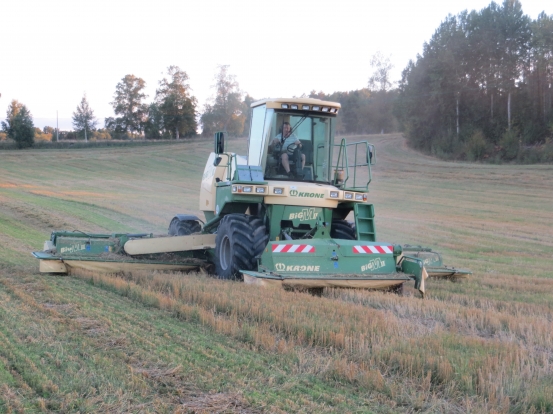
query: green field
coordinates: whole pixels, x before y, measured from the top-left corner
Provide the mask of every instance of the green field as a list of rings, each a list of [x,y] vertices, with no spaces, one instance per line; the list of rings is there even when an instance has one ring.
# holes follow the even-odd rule
[[[410,283],[403,296],[376,292],[327,290],[320,297],[217,280],[202,274],[183,275],[135,273],[117,277],[84,272],[70,277],[41,275],[31,251],[40,250],[52,230],[80,230],[90,232],[164,232],[175,213],[201,214],[198,209],[199,182],[213,141],[200,139],[160,146],[63,150],[0,151],[0,412],[298,412],[385,412],[502,413],[553,412],[553,165],[518,166],[448,163],[411,151],[399,135],[362,136],[377,146],[377,164],[373,169],[370,198],[375,205],[378,241],[426,245],[442,252],[446,264],[473,270],[471,278],[457,282],[427,280],[427,299],[421,300]],[[229,140],[228,148],[244,155],[246,139]]]

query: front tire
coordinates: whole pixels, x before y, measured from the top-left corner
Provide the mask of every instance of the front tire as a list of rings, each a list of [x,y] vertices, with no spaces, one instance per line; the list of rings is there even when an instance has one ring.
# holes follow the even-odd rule
[[[201,225],[197,221],[191,220],[179,220],[176,216],[171,222],[169,226],[168,234],[172,236],[182,236],[192,234],[201,231]]]
[[[240,214],[229,214],[222,219],[217,232],[215,254],[215,262],[216,272],[219,278],[224,279],[237,279],[241,277],[240,270],[253,270],[257,268],[257,258],[263,251],[268,241],[268,236],[266,227],[261,219],[256,217]]]
[[[356,240],[357,236],[355,228],[353,224],[345,220],[333,220],[330,234],[331,238],[346,240]]]

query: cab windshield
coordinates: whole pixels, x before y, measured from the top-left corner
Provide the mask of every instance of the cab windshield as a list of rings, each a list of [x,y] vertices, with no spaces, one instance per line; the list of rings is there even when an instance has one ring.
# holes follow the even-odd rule
[[[265,179],[297,180],[328,183],[330,179],[329,174],[329,149],[334,138],[332,135],[334,118],[295,112],[290,113],[282,112],[274,112],[269,127],[265,129],[265,153],[261,160]]]

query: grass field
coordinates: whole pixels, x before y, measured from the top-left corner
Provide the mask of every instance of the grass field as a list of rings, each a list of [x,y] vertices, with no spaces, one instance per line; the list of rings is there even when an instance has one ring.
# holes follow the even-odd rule
[[[0,151],[0,412],[307,412],[359,412],[528,413],[553,412],[553,165],[518,166],[447,163],[411,151],[400,135],[364,136],[378,148],[369,198],[375,204],[378,240],[429,246],[443,253],[445,263],[473,270],[474,276],[462,281],[428,280],[426,299],[421,300],[410,284],[403,296],[374,292],[327,290],[319,297],[217,280],[202,274],[189,275],[142,273],[114,276],[86,273],[65,277],[38,274],[38,263],[29,253],[40,249],[52,230],[117,231],[164,233],[174,213],[199,213],[197,195],[205,161],[212,147],[211,139],[148,147],[59,150]],[[229,148],[245,154],[246,140],[229,140]]]

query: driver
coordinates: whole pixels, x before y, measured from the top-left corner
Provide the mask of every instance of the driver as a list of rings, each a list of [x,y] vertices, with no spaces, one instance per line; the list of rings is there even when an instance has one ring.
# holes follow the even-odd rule
[[[289,158],[293,153],[296,147],[302,148],[301,142],[292,132],[292,128],[288,122],[284,122],[282,134],[278,134],[273,140],[271,144],[272,148],[278,148],[278,145],[280,145],[284,136],[284,142],[281,147],[281,151],[280,156],[281,162],[287,174],[290,175],[290,169]],[[305,154],[301,153],[302,165],[302,172],[305,165]]]

